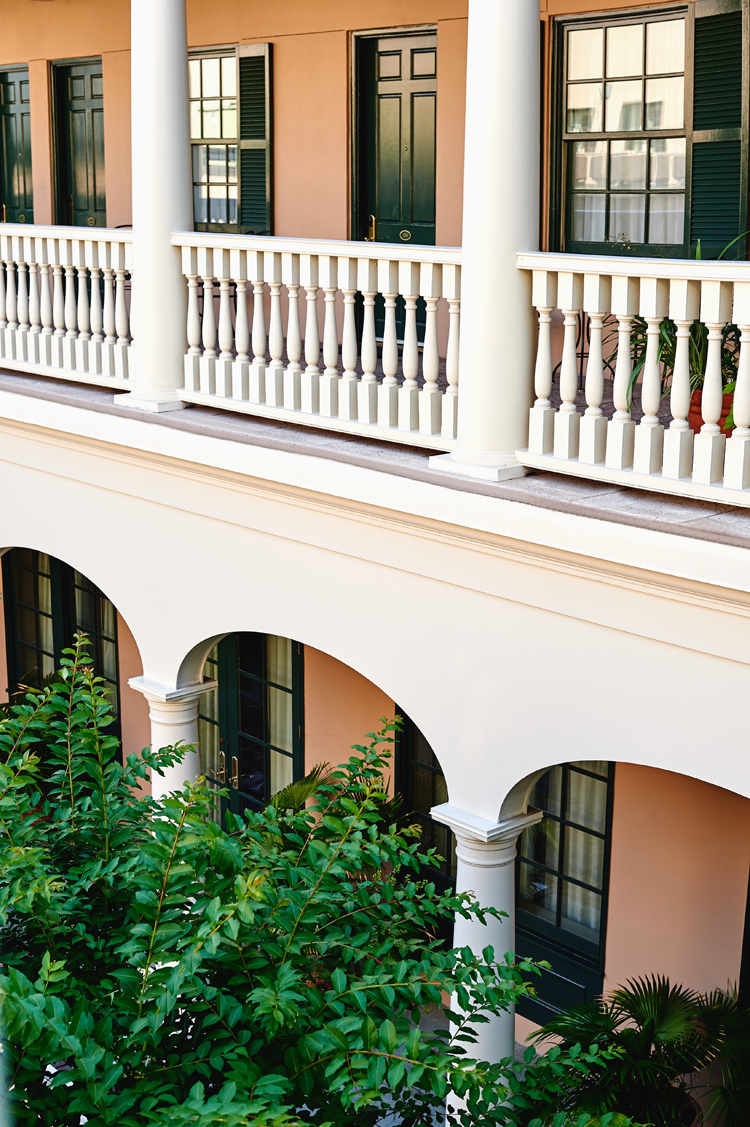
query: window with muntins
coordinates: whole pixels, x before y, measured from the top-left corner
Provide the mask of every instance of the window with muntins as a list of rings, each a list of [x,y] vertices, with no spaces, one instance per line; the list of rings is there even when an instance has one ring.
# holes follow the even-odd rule
[[[747,228],[747,82],[743,80],[743,43],[747,37],[747,0],[701,0],[689,6],[615,13],[607,17],[581,17],[555,21],[556,48],[555,69],[559,103],[555,119],[561,141],[553,159],[552,243],[577,252],[601,253],[617,249],[650,256],[687,256],[700,240],[703,257],[715,257]],[[744,251],[744,238],[732,247],[732,258]],[[554,199],[558,186],[563,206],[559,213]]]
[[[403,799],[402,811],[408,822],[419,825],[421,832],[421,845],[423,849],[436,849],[442,861],[429,873],[443,887],[455,883],[456,875],[455,837],[448,827],[433,820],[429,813],[432,808],[448,801],[447,785],[440,765],[431,747],[420,730],[401,710],[397,709],[403,720],[402,730],[397,734],[395,746],[395,764],[396,786]]]

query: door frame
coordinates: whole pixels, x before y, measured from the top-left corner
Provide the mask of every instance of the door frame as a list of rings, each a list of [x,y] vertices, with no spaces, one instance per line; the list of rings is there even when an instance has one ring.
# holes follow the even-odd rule
[[[66,221],[67,215],[61,208],[60,176],[62,165],[60,146],[61,141],[59,128],[60,122],[59,91],[58,86],[60,68],[76,65],[90,65],[98,62],[103,64],[103,57],[99,55],[58,59],[49,62],[50,101],[51,107],[52,151],[53,207],[54,221],[56,225],[68,226]],[[105,161],[106,159],[106,136],[105,138]]]
[[[0,66],[0,74],[24,72],[25,71],[28,77],[29,69],[29,63],[19,63],[17,64],[11,64]],[[32,194],[33,192],[33,162],[32,164]],[[0,213],[0,221],[2,221],[2,217]]]
[[[350,156],[350,239],[358,241],[358,233],[363,230],[362,221],[364,217],[360,201],[361,193],[362,131],[360,125],[362,109],[359,75],[359,61],[361,45],[364,40],[376,38],[395,38],[407,35],[438,35],[438,27],[436,23],[431,24],[403,25],[394,27],[357,30],[350,33],[350,114],[351,124],[349,132]]]

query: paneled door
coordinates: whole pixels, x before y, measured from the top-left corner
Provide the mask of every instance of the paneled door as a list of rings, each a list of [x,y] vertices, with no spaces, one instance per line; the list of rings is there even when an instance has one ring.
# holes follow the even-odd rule
[[[101,61],[56,66],[55,71],[58,174],[57,179],[57,222],[71,225],[106,226],[105,175],[103,115],[103,86]]]
[[[31,166],[30,113],[29,81],[27,68],[0,71],[0,221],[14,223],[33,222],[33,200]]]
[[[357,182],[357,221],[359,228],[354,237],[387,242],[435,245],[435,159],[437,80],[437,36],[433,33],[360,39],[358,75],[359,131],[359,164]]]

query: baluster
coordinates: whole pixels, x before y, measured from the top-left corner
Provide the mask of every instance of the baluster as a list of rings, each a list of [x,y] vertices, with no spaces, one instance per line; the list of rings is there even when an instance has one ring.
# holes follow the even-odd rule
[[[213,290],[214,277],[213,268],[213,252],[206,248],[199,248],[199,262],[203,288],[202,333],[203,352],[200,362],[200,378],[199,382],[200,392],[208,395],[215,394],[215,370],[217,334],[216,329]]]
[[[447,389],[443,397],[441,434],[443,438],[455,439],[457,434],[459,379],[460,311],[460,289],[461,277],[460,266],[451,264],[443,266],[443,292],[449,307],[449,326],[446,356],[446,373]]]
[[[129,374],[128,363],[130,340],[130,326],[125,291],[127,270],[124,261],[124,245],[113,245],[113,254],[117,253],[120,264],[115,267],[115,327],[117,338],[114,351],[115,355],[115,374],[120,379],[126,380]]]
[[[339,378],[338,371],[339,351],[335,304],[338,285],[337,258],[325,255],[319,258],[320,283],[324,293],[324,314],[323,357],[325,368],[320,378],[320,413],[327,417],[338,417],[338,392]]]
[[[358,287],[363,296],[363,325],[360,356],[363,373],[358,390],[358,418],[361,423],[377,424],[377,400],[378,386],[376,374],[377,362],[377,349],[375,319],[375,302],[377,291],[377,261],[364,259],[358,262]]]
[[[39,280],[39,269],[34,255],[35,241],[31,238],[27,240],[28,247],[27,256],[29,260],[29,319],[30,327],[28,341],[28,358],[30,363],[38,364],[40,360],[39,343],[39,338],[41,330]]]
[[[76,266],[78,294],[77,307],[77,314],[78,336],[76,342],[76,369],[84,372],[89,370],[89,349],[91,338],[90,323],[90,312],[88,290],[88,271],[84,263]],[[82,256],[85,252],[85,245],[81,243],[78,250]]]
[[[289,410],[298,411],[301,407],[301,369],[302,341],[300,328],[299,309],[300,266],[298,254],[282,253],[282,278],[288,292],[288,310],[286,343],[287,365],[284,375],[284,407]]]
[[[185,390],[193,392],[200,390],[201,325],[199,302],[199,276],[197,272],[197,256],[194,248],[182,247],[183,271],[187,279],[188,292],[186,333],[188,349],[185,359]]]
[[[8,237],[6,236],[0,236],[0,356],[11,356],[10,343],[7,331],[6,300],[5,271],[4,260],[4,245]]]
[[[439,264],[423,263],[420,272],[420,291],[424,298],[426,307],[425,330],[422,357],[422,369],[424,380],[424,385],[418,396],[418,407],[419,429],[421,433],[439,435],[441,430],[441,417],[442,395],[438,386],[439,360],[437,321],[437,311],[438,301],[441,294],[442,268]]]
[[[670,300],[669,315],[676,325],[676,342],[675,359],[670,392],[670,409],[673,420],[664,435],[663,464],[662,473],[664,477],[677,479],[689,477],[692,469],[693,451],[693,432],[689,425],[688,418],[691,397],[690,378],[690,349],[691,327],[699,313],[700,287],[698,282],[675,278],[670,284]]]
[[[732,319],[740,331],[740,348],[736,384],[733,401],[733,418],[735,429],[726,444],[724,475],[724,487],[742,489],[750,488],[750,282],[737,282],[734,286],[734,299]]]
[[[664,279],[646,278],[641,280],[640,291],[640,312],[646,323],[646,352],[641,377],[641,404],[643,416],[635,431],[633,471],[647,474],[660,473],[662,466],[664,430],[658,419],[661,397],[661,380],[659,355],[661,324],[668,310],[668,285]]]
[[[93,374],[100,374],[102,370],[103,324],[103,312],[101,290],[101,270],[98,265],[98,259],[99,249],[98,244],[92,243],[90,247],[91,263],[89,267],[90,289],[89,322],[90,322],[91,338],[88,344],[88,371]]]
[[[576,404],[578,391],[577,342],[578,315],[582,305],[582,276],[569,272],[559,272],[558,277],[558,301],[564,315],[564,333],[560,381],[561,406],[555,416],[554,431],[554,455],[565,460],[576,459],[579,453],[580,419]]]
[[[708,332],[708,345],[701,403],[703,426],[694,440],[693,481],[703,484],[714,484],[722,480],[726,435],[721,429],[720,422],[723,403],[723,387],[722,356],[723,330],[731,314],[731,284],[724,282],[704,280],[701,284],[701,297],[700,318],[706,325]]]
[[[621,469],[631,467],[633,462],[635,424],[630,417],[630,408],[628,391],[632,369],[631,352],[631,342],[632,322],[638,308],[639,279],[625,276],[612,277],[612,311],[618,319],[618,341],[613,393],[615,412],[608,425],[605,463],[608,467]]]
[[[234,336],[231,305],[230,252],[226,249],[214,249],[213,254],[214,269],[218,277],[219,287],[219,308],[218,331],[219,356],[215,363],[215,390],[217,395],[226,398],[231,398],[233,392]]]
[[[109,264],[109,248],[105,250],[107,265],[103,266],[104,289],[103,319],[104,343],[102,347],[102,373],[111,376],[115,375],[115,355],[114,351],[116,343],[114,276],[114,271]]]
[[[17,303],[17,311],[19,326],[17,334],[16,354],[18,359],[28,363],[29,307],[27,281],[27,266],[24,255],[23,240],[19,238],[18,243],[16,254],[18,288]]]
[[[64,268],[64,320],[66,331],[63,343],[63,366],[69,370],[74,370],[76,366],[76,340],[78,335],[76,285],[75,280],[75,268],[72,261],[73,248],[71,242],[59,240],[61,263]]]
[[[247,305],[247,251],[233,249],[230,253],[230,271],[236,287],[235,336],[236,355],[233,366],[232,398],[246,402],[249,394],[250,338]]]
[[[538,312],[538,338],[534,381],[536,400],[530,411],[529,424],[529,451],[538,454],[551,454],[553,450],[555,412],[550,400],[553,378],[551,350],[551,314],[557,303],[557,273],[541,270],[534,270],[532,278],[532,303]]]
[[[252,343],[253,359],[249,374],[249,398],[251,402],[262,403],[266,401],[265,387],[267,342],[264,305],[264,255],[262,251],[248,252],[249,269],[253,287]]]
[[[320,374],[318,365],[320,353],[320,347],[318,326],[317,297],[319,273],[319,265],[317,256],[309,255],[300,255],[300,265],[302,284],[306,293],[306,310],[304,348],[306,366],[303,373],[302,384],[302,411],[309,413],[319,413],[320,405]]]
[[[14,359],[17,357],[17,348],[16,335],[18,327],[17,297],[15,275],[15,261],[9,257],[6,261],[6,309],[7,331],[10,342],[10,350],[8,355]]]
[[[590,336],[585,385],[587,408],[581,419],[580,428],[579,461],[588,464],[597,464],[605,461],[607,422],[603,414],[601,405],[604,393],[603,330],[604,319],[610,307],[611,285],[608,277],[597,274],[584,276],[583,305],[590,319]]]
[[[398,262],[378,261],[378,287],[384,298],[385,312],[384,330],[381,357],[383,379],[378,390],[378,426],[385,428],[397,427],[398,422],[398,349],[396,315],[396,303],[398,295]]]
[[[357,346],[355,309],[357,286],[357,259],[341,256],[337,263],[337,271],[338,283],[343,295],[343,321],[341,355],[343,374],[339,380],[337,373],[338,418],[355,421],[358,416],[357,406],[358,384],[357,365],[358,351]]]
[[[270,295],[269,336],[268,347],[271,360],[266,371],[265,386],[265,400],[268,405],[282,407],[284,402],[284,370],[283,357],[284,345],[281,309],[281,255],[276,252],[266,252],[264,262],[265,275],[269,285]]]
[[[60,369],[64,366],[63,343],[65,335],[65,305],[64,272],[63,266],[55,260],[52,264],[52,291],[54,334],[52,342],[52,365]]]
[[[415,263],[402,263],[398,266],[399,290],[404,296],[405,309],[404,338],[401,358],[404,381],[398,392],[398,428],[407,431],[419,430],[419,387],[417,381],[419,370],[419,356],[416,317],[417,302],[419,294],[419,265]]]
[[[40,343],[40,363],[46,366],[51,366],[52,361],[53,319],[52,292],[51,288],[52,282],[49,263],[45,260],[40,262],[40,316],[42,328]],[[41,240],[40,257],[46,259],[47,249],[46,240]]]

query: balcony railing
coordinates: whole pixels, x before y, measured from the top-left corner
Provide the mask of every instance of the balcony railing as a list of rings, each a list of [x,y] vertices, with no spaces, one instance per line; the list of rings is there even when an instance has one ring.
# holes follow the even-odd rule
[[[132,385],[130,357],[132,344],[130,319],[131,233],[126,231],[17,224],[0,228],[0,366],[128,391]]]
[[[538,312],[539,330],[535,377],[536,400],[530,411],[528,448],[517,454],[524,465],[663,492],[723,501],[735,505],[750,505],[750,263],[685,261],[536,253],[518,255],[518,267],[532,274],[532,301]]]
[[[298,239],[184,234],[173,235],[173,243],[182,250],[182,268],[188,284],[184,401],[445,450],[455,446],[458,403],[458,350],[460,319],[460,253],[457,249]]]

